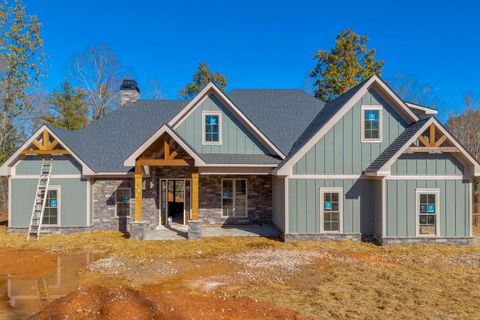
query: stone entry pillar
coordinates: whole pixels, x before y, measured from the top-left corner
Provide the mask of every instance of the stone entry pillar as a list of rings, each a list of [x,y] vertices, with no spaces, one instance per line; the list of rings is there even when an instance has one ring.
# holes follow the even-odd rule
[[[199,173],[195,171],[192,175],[192,182],[191,186],[192,198],[192,218],[189,222],[188,231],[188,240],[197,240],[201,238],[201,221],[199,218],[198,210],[199,204]]]

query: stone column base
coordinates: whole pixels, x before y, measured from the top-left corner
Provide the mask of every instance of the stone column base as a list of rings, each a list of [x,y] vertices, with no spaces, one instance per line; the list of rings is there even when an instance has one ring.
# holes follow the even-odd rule
[[[145,237],[146,229],[147,225],[147,221],[141,221],[139,222],[133,221],[131,222],[130,223],[130,228],[129,232],[131,237],[139,240],[143,240]]]
[[[189,220],[188,225],[188,239],[191,240],[199,240],[201,237],[201,227],[202,221],[200,220]]]

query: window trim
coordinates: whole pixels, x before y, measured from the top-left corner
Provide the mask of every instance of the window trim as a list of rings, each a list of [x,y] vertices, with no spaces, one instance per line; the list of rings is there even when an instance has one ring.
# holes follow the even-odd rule
[[[362,105],[361,108],[361,142],[364,143],[380,143],[382,142],[383,132],[383,106],[381,105]],[[367,110],[378,110],[379,112],[379,139],[365,138],[365,111],[369,111]]]
[[[416,237],[440,237],[440,209],[441,211],[440,204],[440,188],[415,188],[415,210],[416,232]],[[419,223],[420,209],[419,205],[420,203],[420,194],[435,194],[435,204],[436,208],[435,217],[435,235],[427,234],[420,234],[420,221]]]
[[[57,224],[47,224],[43,223],[43,215],[42,218],[42,226],[61,226],[61,185],[49,185],[47,191],[47,192],[51,190],[56,190],[57,192]],[[46,204],[45,207],[46,209]]]
[[[120,218],[117,213],[117,194],[118,190],[128,190],[129,194],[129,215],[125,217],[127,218],[131,218],[132,216],[132,203],[131,199],[132,192],[131,188],[127,187],[120,187],[116,189],[114,193],[115,205],[115,218]]]
[[[222,145],[222,112],[220,111],[203,111],[202,114],[202,145]],[[212,116],[210,115],[217,116],[218,116],[219,121],[218,119],[219,133],[218,131],[219,136],[219,140],[217,141],[206,141],[206,132],[205,128],[206,122],[205,123],[206,117],[207,116]]]
[[[344,213],[343,208],[343,188],[339,187],[328,187],[324,188],[322,187],[319,192],[320,194],[320,233],[329,234],[342,234],[343,232],[343,217]],[[338,193],[339,195],[339,231],[325,231],[324,228],[324,205],[323,207],[324,199],[324,194],[326,193]]]
[[[221,218],[247,218],[248,216],[248,179],[244,178],[222,178],[221,185]],[[223,205],[224,181],[227,181],[225,180],[231,181],[244,180],[245,182],[245,198],[246,196],[245,214],[243,215],[225,216],[224,214]],[[236,199],[236,182],[233,183],[233,188],[232,209],[235,209]]]

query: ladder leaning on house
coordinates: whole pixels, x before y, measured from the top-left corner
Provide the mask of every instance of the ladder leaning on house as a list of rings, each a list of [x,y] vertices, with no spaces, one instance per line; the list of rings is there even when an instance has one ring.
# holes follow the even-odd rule
[[[53,163],[53,159],[48,160],[42,159],[40,174],[35,194],[33,206],[27,239],[28,241],[31,237],[35,237],[38,241],[40,234],[47,197]]]

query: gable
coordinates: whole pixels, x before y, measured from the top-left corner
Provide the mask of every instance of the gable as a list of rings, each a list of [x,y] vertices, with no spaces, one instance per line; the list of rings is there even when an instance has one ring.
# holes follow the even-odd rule
[[[220,100],[213,94],[209,94],[188,116],[175,127],[176,133],[190,145],[196,152],[200,154],[204,153],[209,154],[213,153],[218,154],[268,154],[270,153],[247,129]],[[221,145],[207,145],[202,142],[202,132],[203,114],[207,112],[218,112],[221,116]]]
[[[323,174],[331,174],[360,175],[405,129],[408,125],[407,121],[378,93],[376,89],[370,88],[323,136],[293,165],[293,174],[299,175],[312,174],[322,175]],[[362,142],[362,115],[361,117],[362,106],[381,106],[382,125],[381,142],[377,143],[367,142],[369,143]]]
[[[426,176],[430,175],[437,176],[460,176],[464,175],[464,165],[455,157],[451,154],[445,153],[437,154],[416,153],[412,154],[403,154],[392,164],[391,171],[391,175],[408,176]]]

